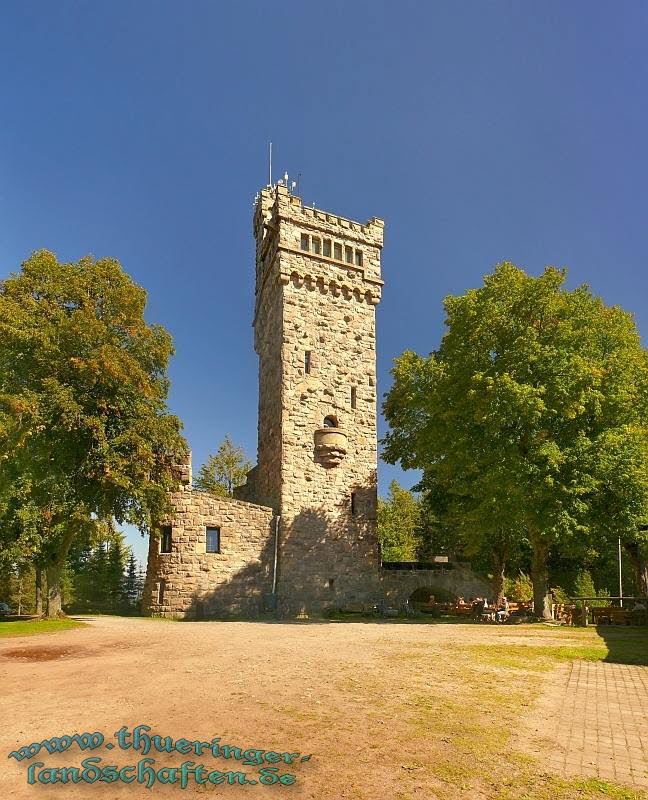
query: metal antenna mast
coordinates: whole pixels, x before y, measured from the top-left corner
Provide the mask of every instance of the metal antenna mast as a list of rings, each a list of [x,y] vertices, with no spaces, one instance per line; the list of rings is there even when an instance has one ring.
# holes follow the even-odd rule
[[[269,145],[269,185],[272,186],[272,143],[270,140]]]

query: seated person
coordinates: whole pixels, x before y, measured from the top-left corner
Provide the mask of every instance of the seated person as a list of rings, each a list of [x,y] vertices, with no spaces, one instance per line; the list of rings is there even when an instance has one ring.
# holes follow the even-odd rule
[[[484,608],[485,601],[482,598],[476,597],[472,604],[471,619],[479,619]]]
[[[500,623],[504,622],[509,616],[509,604],[507,598],[503,595],[502,601],[497,610],[495,616],[497,622]]]
[[[495,618],[496,609],[493,605],[489,606],[487,598],[482,602],[484,602],[481,614],[481,618],[488,621],[493,621]]]

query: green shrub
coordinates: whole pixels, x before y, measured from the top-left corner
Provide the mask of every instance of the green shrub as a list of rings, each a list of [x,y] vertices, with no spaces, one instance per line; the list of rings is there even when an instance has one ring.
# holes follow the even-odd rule
[[[504,583],[504,593],[509,600],[520,603],[529,603],[533,598],[533,588],[531,578],[521,571],[515,578],[505,578]]]
[[[577,574],[574,586],[574,596],[578,597],[597,598],[596,603],[600,606],[606,606],[610,605],[609,596],[609,592],[607,589],[597,590],[595,586],[590,571],[583,570]],[[580,607],[583,603],[576,601],[577,606]]]
[[[556,604],[560,604],[567,605],[571,603],[569,596],[565,590],[559,586],[552,589]]]

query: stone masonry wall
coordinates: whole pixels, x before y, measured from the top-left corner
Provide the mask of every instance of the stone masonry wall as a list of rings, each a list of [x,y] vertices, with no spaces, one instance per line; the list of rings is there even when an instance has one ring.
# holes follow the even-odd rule
[[[467,599],[477,597],[492,597],[492,584],[466,567],[455,565],[453,569],[435,570],[382,570],[381,583],[381,596],[388,601],[391,605],[398,606],[405,602],[416,589],[425,588],[430,589],[433,593],[440,590],[456,597],[461,596]]]
[[[161,553],[159,536],[150,536],[147,578],[143,599],[143,610],[147,613],[187,617],[215,616],[241,614],[254,616],[262,612],[263,596],[271,591],[274,542],[273,512],[270,508],[230,499],[223,499],[187,487],[171,495],[176,514],[166,522],[172,525],[171,553]],[[220,527],[220,553],[206,553],[206,526]],[[163,603],[159,602],[160,581],[165,581]]]

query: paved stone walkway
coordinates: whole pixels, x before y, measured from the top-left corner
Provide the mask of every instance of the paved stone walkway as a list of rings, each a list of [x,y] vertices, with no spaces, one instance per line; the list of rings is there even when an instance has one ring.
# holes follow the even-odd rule
[[[562,671],[558,680],[543,701],[544,711],[549,727],[547,731],[553,743],[548,758],[548,767],[566,776],[580,775],[593,776],[644,789],[648,787],[648,667],[598,662],[576,661]]]

